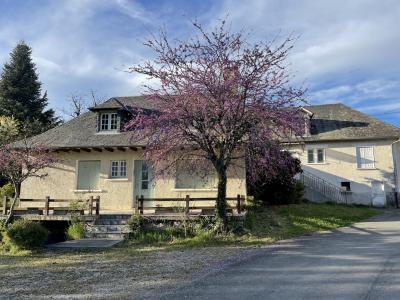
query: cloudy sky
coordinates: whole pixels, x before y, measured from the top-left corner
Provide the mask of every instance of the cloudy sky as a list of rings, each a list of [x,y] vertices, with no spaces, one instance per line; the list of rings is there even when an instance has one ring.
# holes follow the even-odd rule
[[[85,95],[94,90],[99,97],[135,95],[142,91],[143,78],[126,72],[128,67],[152,56],[142,44],[148,35],[163,26],[174,37],[184,39],[191,35],[192,29],[188,20],[196,18],[206,26],[212,26],[218,19],[228,17],[233,29],[250,31],[252,40],[270,40],[277,36],[295,35],[300,36],[290,58],[292,72],[296,75],[294,84],[302,84],[308,88],[307,99],[311,104],[341,102],[394,124],[400,126],[400,1],[396,0],[253,0],[221,0],[175,1],[97,0],[0,0],[0,64],[9,60],[9,53],[18,41],[24,40],[33,47],[33,54],[44,89],[48,91],[50,105],[61,114],[67,103],[66,99],[71,93]]]

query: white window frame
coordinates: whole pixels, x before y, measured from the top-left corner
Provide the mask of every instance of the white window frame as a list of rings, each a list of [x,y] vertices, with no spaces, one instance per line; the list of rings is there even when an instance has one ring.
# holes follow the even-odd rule
[[[376,169],[375,153],[374,146],[357,146],[356,149],[356,163],[357,169],[365,170],[372,169]],[[362,160],[363,159],[361,156],[361,149],[371,149],[372,151],[372,163],[363,163]],[[366,160],[365,156],[364,159],[365,160]]]
[[[109,177],[113,179],[117,178],[127,178],[127,164],[126,160],[111,160],[110,163],[110,173]]]
[[[314,148],[308,148],[307,151],[307,164],[326,164],[326,148],[324,147],[316,147]],[[318,150],[322,150],[323,152],[323,161],[321,162],[318,161]],[[311,163],[309,160],[309,151],[312,151],[313,153],[313,160]]]
[[[105,112],[100,114],[99,131],[118,131],[119,123],[118,117],[118,113],[114,112]],[[105,117],[107,118],[102,118]]]

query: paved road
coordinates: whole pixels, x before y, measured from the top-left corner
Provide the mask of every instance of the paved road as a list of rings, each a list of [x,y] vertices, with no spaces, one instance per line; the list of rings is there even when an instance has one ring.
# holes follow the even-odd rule
[[[367,222],[359,223],[350,228],[344,228],[338,231],[314,235],[297,240],[293,240],[265,249],[257,255],[247,260],[227,267],[219,272],[205,277],[189,285],[175,291],[166,298],[171,299],[281,299],[400,299],[400,212],[389,211],[382,216],[377,217]]]

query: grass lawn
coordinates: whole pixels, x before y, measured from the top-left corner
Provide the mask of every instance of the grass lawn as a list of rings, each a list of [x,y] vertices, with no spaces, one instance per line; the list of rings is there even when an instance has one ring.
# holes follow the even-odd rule
[[[382,213],[382,210],[360,206],[348,206],[333,204],[326,204],[305,203],[280,206],[271,207],[250,211],[246,223],[247,233],[240,235],[213,236],[207,235],[192,238],[177,240],[169,244],[172,246],[196,246],[219,245],[228,245],[233,244],[242,246],[261,245],[271,243],[276,241],[323,230],[329,230],[350,225],[355,222],[361,221]]]
[[[381,213],[381,210],[363,207],[348,207],[337,205],[307,203],[295,205],[267,208],[260,211],[251,211],[247,222],[248,232],[240,236],[230,235],[216,237],[206,233],[192,238],[184,238],[166,242],[159,242],[150,244],[134,242],[126,242],[117,247],[102,251],[84,251],[27,253],[22,251],[18,256],[0,252],[0,299],[16,298],[20,299],[67,298],[116,299],[142,297],[147,295],[151,298],[152,293],[159,293],[164,288],[182,281],[189,276],[202,270],[222,259],[239,253],[245,249],[320,230],[326,230],[348,225]]]

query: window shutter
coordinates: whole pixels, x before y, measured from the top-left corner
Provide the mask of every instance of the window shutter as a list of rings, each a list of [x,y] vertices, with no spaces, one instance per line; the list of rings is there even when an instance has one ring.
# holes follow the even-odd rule
[[[100,165],[100,161],[79,161],[78,164],[78,172],[77,189],[80,190],[97,190],[99,187]]]
[[[364,147],[365,155],[365,167],[368,168],[374,168],[374,154],[373,147],[366,147],[365,149]]]
[[[361,153],[361,148],[357,147],[356,150],[357,166],[357,168],[362,168]]]
[[[97,113],[97,129],[96,127],[98,133],[100,130],[101,123],[99,122],[101,122],[100,117],[101,119],[100,115],[101,117],[101,113]]]
[[[360,168],[374,168],[375,166],[374,152],[373,147],[358,147],[356,148],[357,162],[357,167]]]

